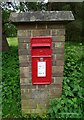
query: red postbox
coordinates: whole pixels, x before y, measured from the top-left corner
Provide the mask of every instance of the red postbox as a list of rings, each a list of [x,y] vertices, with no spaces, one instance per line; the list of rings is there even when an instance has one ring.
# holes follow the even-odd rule
[[[52,37],[32,37],[31,40],[31,49],[32,65],[32,84],[50,84],[52,80]]]

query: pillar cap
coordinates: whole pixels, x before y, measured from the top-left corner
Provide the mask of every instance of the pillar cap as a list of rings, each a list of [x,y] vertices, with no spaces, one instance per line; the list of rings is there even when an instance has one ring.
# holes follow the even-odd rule
[[[72,11],[35,11],[33,12],[29,11],[29,12],[15,13],[16,12],[11,13],[9,20],[13,22],[13,23],[17,23],[32,22],[61,22],[68,21],[66,22],[70,21],[73,21],[74,19],[74,15],[73,17]]]

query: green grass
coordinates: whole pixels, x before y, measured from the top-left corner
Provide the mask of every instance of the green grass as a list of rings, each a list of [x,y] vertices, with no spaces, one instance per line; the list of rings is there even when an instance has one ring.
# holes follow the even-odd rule
[[[18,41],[16,37],[12,37],[11,39],[11,37],[7,39],[9,46],[18,46]]]
[[[2,110],[4,119],[5,118],[8,118],[21,117],[21,105],[20,88],[20,77],[19,72],[20,74],[19,67],[18,50],[18,45],[17,38],[8,38],[8,42],[10,46],[10,47],[9,51],[5,52],[3,52],[2,59],[3,60],[2,67],[2,76],[3,74],[2,81],[3,86],[2,89],[2,99],[3,101],[2,106],[3,110]],[[58,98],[58,101],[59,105],[58,106],[64,103],[67,108],[67,113],[70,110],[72,110],[73,112],[77,112],[78,112],[78,108],[81,109],[79,112],[82,111],[81,104],[83,100],[82,99],[84,95],[82,95],[81,91],[83,87],[82,76],[81,71],[82,73],[82,61],[84,61],[84,57],[82,53],[82,50],[84,46],[80,43],[75,43],[69,42],[67,43],[66,41],[65,48],[65,59],[64,76],[63,91],[63,95],[65,99],[60,98],[62,99],[59,100]],[[72,103],[73,102],[78,105],[74,109],[74,111],[71,108],[74,107],[74,104],[70,107],[67,101]],[[77,99],[73,99],[69,100],[71,96],[72,97],[73,97],[72,93],[75,95],[73,96]],[[56,105],[56,109],[58,109],[57,107]],[[83,70],[84,72],[84,67]],[[60,109],[59,110],[60,112]]]

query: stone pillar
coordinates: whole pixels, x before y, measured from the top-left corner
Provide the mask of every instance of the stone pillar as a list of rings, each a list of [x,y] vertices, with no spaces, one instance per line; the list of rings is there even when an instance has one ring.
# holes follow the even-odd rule
[[[66,15],[66,12],[65,13],[61,12],[58,15],[58,12],[51,14],[53,12],[49,12],[41,13],[41,17],[37,17],[39,13],[38,12],[34,12],[34,14],[32,13],[28,13],[26,14],[30,16],[28,18],[24,17],[27,15],[22,15],[18,17],[18,15],[16,14],[12,15],[11,20],[14,16],[14,21],[12,22],[18,22],[19,18],[19,17],[20,17],[20,22],[17,27],[18,27],[18,48],[19,54],[20,72],[20,81],[21,91],[21,95],[22,111],[25,113],[36,113],[41,114],[46,113],[49,107],[49,101],[54,98],[59,97],[61,96],[62,92],[63,73],[64,69],[64,52],[65,34],[65,29],[63,14]],[[52,36],[52,83],[49,85],[33,85],[32,82],[31,63],[31,52],[30,43],[31,37],[35,37],[36,36]],[[70,20],[74,20],[74,18],[71,12],[69,13],[67,14],[67,17],[65,17],[66,21]],[[25,24],[23,21],[26,21]],[[68,14],[70,15],[68,17]],[[22,22],[21,19],[21,17],[22,18]],[[55,14],[55,19],[54,17]],[[60,17],[61,15],[61,19]],[[31,15],[32,14],[34,15]],[[23,19],[22,17],[23,16]]]

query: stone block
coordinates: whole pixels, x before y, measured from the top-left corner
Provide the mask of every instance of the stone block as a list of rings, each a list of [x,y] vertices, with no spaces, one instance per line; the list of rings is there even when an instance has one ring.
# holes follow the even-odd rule
[[[62,54],[56,54],[56,60],[64,60],[64,55]],[[54,55],[53,54],[53,56],[54,56]]]
[[[20,67],[26,67],[31,66],[31,63],[29,62],[22,62],[24,63],[20,63]]]
[[[19,49],[19,55],[30,55],[30,50],[24,49]]]
[[[27,78],[20,78],[20,84],[23,85],[31,85],[32,84],[31,77]]]
[[[21,43],[30,43],[30,39],[31,41],[30,37],[26,37],[26,36],[23,37],[19,36],[18,38],[18,42]]]
[[[57,85],[51,85],[53,86],[49,88],[49,99],[54,99],[52,98],[60,97],[62,93],[62,87],[60,85],[60,88],[57,88]]]
[[[34,23],[26,23],[28,24],[24,23],[24,25],[18,25],[18,30],[30,30],[38,28],[36,26],[38,25]]]
[[[37,25],[37,29],[40,30],[44,29],[44,30],[48,28],[47,23],[43,24],[44,23],[38,23]]]
[[[64,64],[64,60],[56,60],[56,66],[63,66]]]
[[[64,48],[55,48],[57,49],[53,49],[53,54],[64,54]]]
[[[62,84],[56,84],[56,89],[60,89],[61,92],[62,90]]]
[[[19,58],[19,62],[22,63],[27,62],[27,55],[20,55]]]
[[[41,109],[46,109],[46,105],[44,100],[44,102],[42,102],[42,99],[40,104],[37,104],[37,109],[41,110],[39,109],[43,110]]]
[[[48,29],[65,29],[64,25],[51,23],[47,25],[48,27]]]
[[[63,71],[62,73],[58,72],[54,73],[51,75],[54,77],[63,77]]]
[[[18,37],[31,37],[31,30],[18,30],[18,34],[17,32]]]
[[[20,77],[23,78],[28,78],[29,76],[29,67],[20,67]]]
[[[32,32],[32,36],[50,36],[50,30],[46,30],[44,29],[42,30],[33,30]]]
[[[27,95],[24,90],[23,94],[21,90],[21,96],[22,100],[27,100]],[[25,89],[25,88],[24,87],[24,89]],[[28,105],[27,104],[27,106],[28,106]]]
[[[21,105],[22,109],[28,109],[28,101],[26,100],[21,99],[23,100],[21,100],[22,106]]]
[[[58,73],[56,72],[62,73],[64,69],[64,67],[62,66],[52,66],[52,73]]]
[[[26,43],[19,43],[18,46],[19,49],[26,49]]]
[[[55,36],[52,36],[53,42],[60,41],[65,41],[65,37],[66,36],[62,35],[57,36],[59,35]]]
[[[27,85],[22,85],[20,86],[22,90],[23,89],[27,90],[32,89],[34,92],[36,88],[36,85],[29,84]]]
[[[53,77],[54,81],[53,84],[61,84],[62,86],[63,78],[64,77]]]
[[[44,89],[45,87],[45,85],[38,85],[38,89]]]
[[[55,48],[54,46],[55,49],[60,48],[64,48],[64,42],[55,42]]]
[[[63,66],[64,64],[64,58],[63,54],[53,54],[52,59],[53,59],[52,64],[54,66]]]
[[[45,101],[48,95],[48,90],[46,89],[47,90],[43,89],[36,90],[38,89],[33,89],[32,95],[33,93],[32,97],[33,95],[34,99],[39,99],[40,100],[41,99]],[[31,87],[32,89],[32,86]]]
[[[31,55],[20,55],[19,58],[19,63],[27,63],[28,62],[29,63],[28,66],[31,62]]]
[[[29,52],[30,48],[30,44],[25,42],[22,43],[21,41],[18,45],[18,48],[21,49],[27,49]]]
[[[56,36],[59,35],[57,36],[64,35],[65,35],[65,29],[53,29],[51,30],[52,34],[51,32],[52,36]]]
[[[55,49],[59,49],[64,48],[64,42],[60,41],[62,42],[59,41],[55,41],[57,42],[52,42],[52,48]]]
[[[21,89],[21,94],[24,94],[25,92],[25,88],[23,89]]]
[[[21,92],[21,96],[26,96],[26,100],[30,99],[34,99],[32,92],[34,91],[31,89],[30,90],[30,85],[21,85],[22,91],[24,87],[25,91]],[[33,88],[35,89],[35,85]],[[31,86],[32,86],[32,85],[31,84]]]
[[[35,100],[33,99],[28,99],[28,108],[31,109],[36,109],[37,108],[37,104]]]

